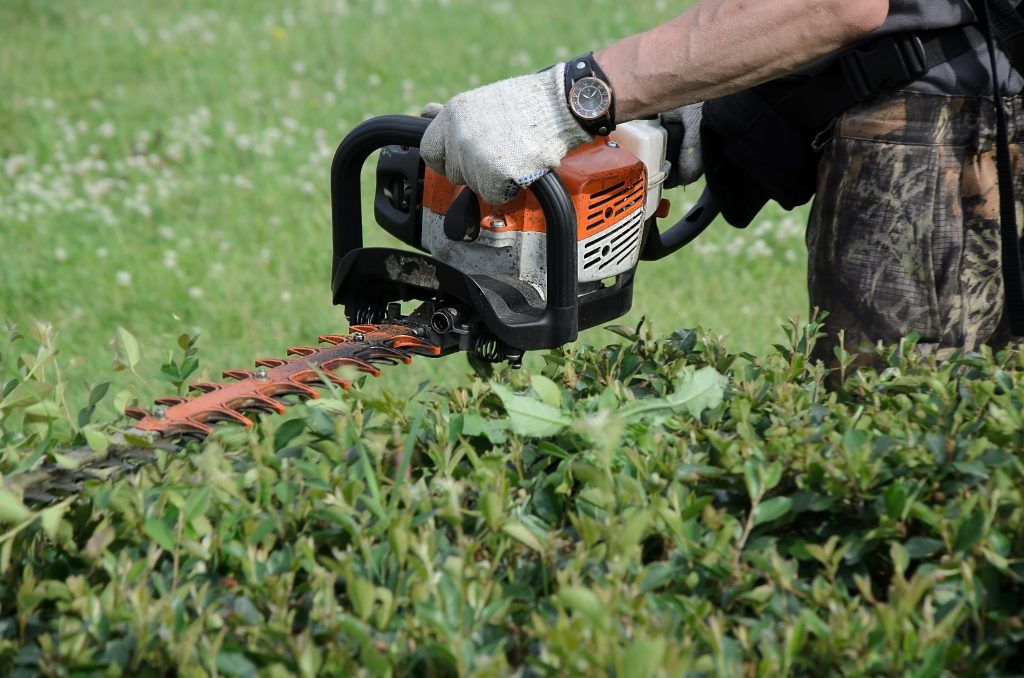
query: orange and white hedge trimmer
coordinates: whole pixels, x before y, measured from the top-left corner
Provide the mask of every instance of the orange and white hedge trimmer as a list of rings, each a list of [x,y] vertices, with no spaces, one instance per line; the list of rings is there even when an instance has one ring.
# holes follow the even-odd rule
[[[352,131],[339,146],[332,168],[333,249],[333,302],[344,307],[351,334],[320,337],[323,346],[290,349],[291,358],[259,360],[255,370],[229,370],[223,374],[230,382],[193,384],[194,396],[158,399],[152,412],[131,407],[126,413],[139,421],[105,455],[83,456],[69,479],[88,477],[88,471],[139,453],[130,441],[133,435],[156,435],[156,447],[175,448],[182,439],[207,437],[219,420],[251,426],[250,414],[283,412],[288,397],[316,398],[314,387],[328,381],[345,388],[348,381],[334,373],[345,367],[377,376],[379,365],[409,363],[414,355],[437,357],[464,350],[480,361],[519,364],[525,351],[554,348],[575,340],[579,331],[622,317],[631,308],[634,280],[639,260],[659,260],[690,242],[708,226],[718,212],[709,194],[683,219],[662,235],[655,224],[669,212],[661,191],[670,165],[665,161],[669,134],[657,120],[622,123],[610,137],[601,137],[569,154],[556,172],[548,173],[511,202],[496,206],[424,167],[417,147],[430,120],[406,115],[370,118]],[[374,210],[377,224],[415,250],[363,247],[360,175],[366,159],[379,149]],[[59,487],[43,482],[48,469],[36,469],[21,479],[22,490],[46,493]]]

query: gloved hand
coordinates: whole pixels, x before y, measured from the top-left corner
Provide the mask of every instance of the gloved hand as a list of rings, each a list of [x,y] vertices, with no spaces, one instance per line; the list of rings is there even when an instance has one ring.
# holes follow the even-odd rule
[[[593,139],[569,112],[564,89],[564,63],[539,73],[505,80],[457,95],[438,113],[424,135],[420,148],[421,156],[428,166],[458,184],[467,184],[487,202],[498,204],[511,200],[519,191],[559,165],[563,157],[574,148]]]
[[[686,186],[696,181],[704,174],[704,165],[702,157],[701,138],[701,129],[703,102],[697,102],[662,114],[662,120],[669,124],[673,123],[682,125],[683,135],[676,157],[668,159],[672,164],[672,169],[665,187]]]

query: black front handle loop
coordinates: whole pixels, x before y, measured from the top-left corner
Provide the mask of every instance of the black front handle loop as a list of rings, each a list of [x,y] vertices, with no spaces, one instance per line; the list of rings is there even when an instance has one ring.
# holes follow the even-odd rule
[[[641,257],[645,261],[654,261],[662,259],[674,253],[691,242],[704,232],[719,215],[720,211],[719,203],[709,189],[705,189],[697,203],[684,217],[668,230],[661,234],[652,223]]]
[[[336,277],[340,262],[348,254],[363,247],[360,179],[363,165],[372,153],[387,146],[396,145],[418,147],[431,120],[413,116],[381,116],[363,122],[350,132],[339,146],[332,163],[331,182],[333,245],[332,285]],[[558,310],[559,319],[564,319],[567,310],[572,310],[575,317],[578,308],[578,284],[575,210],[568,192],[556,173],[548,172],[529,187],[541,207],[547,226],[547,306],[544,315],[551,315]],[[575,318],[571,334],[575,338]]]

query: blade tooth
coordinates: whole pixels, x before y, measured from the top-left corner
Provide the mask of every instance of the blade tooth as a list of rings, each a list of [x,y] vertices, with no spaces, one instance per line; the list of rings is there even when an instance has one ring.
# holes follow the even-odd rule
[[[346,335],[332,334],[328,334],[326,335],[321,335],[318,339],[318,343],[328,343],[333,345],[337,345],[346,342],[351,338]]]
[[[305,370],[292,375],[293,380],[303,384],[325,386],[324,377],[334,384],[344,389],[348,389],[352,383],[330,372],[325,366],[321,366],[321,371]]]
[[[318,393],[313,389],[297,381],[294,381],[294,375],[287,380],[266,385],[260,389],[262,394],[273,397],[278,397],[291,395],[295,395],[306,398],[313,399],[318,398]]]
[[[286,410],[285,406],[276,400],[261,393],[258,393],[249,395],[242,399],[231,404],[232,407],[239,410],[250,410],[269,413],[283,414]]]
[[[439,357],[442,353],[441,346],[431,345],[420,347],[404,347],[404,349],[415,355],[427,357]]]
[[[258,367],[274,368],[282,366],[288,363],[288,360],[279,358],[266,358],[255,361],[255,365]]]
[[[197,382],[189,386],[190,390],[200,391],[204,393],[208,393],[219,390],[224,387],[222,384],[207,382]]]
[[[287,355],[294,355],[304,357],[311,355],[321,350],[315,347],[300,346],[298,347],[292,347],[287,350]]]
[[[370,365],[369,364],[369,368],[359,365],[361,366],[356,366],[359,370],[369,374],[376,378],[380,376],[381,372],[376,366]],[[368,364],[367,362],[363,364]]]
[[[288,379],[294,384],[299,385],[305,388],[309,388],[309,385],[322,385],[323,382],[320,376],[315,370],[309,369],[299,371],[291,375]]]
[[[406,362],[394,356],[378,355],[364,355],[363,357],[366,361],[388,366],[392,366],[402,364]]]
[[[171,436],[188,437],[198,437],[200,440],[210,436],[214,431],[213,427],[199,422],[191,418],[184,420],[173,422],[167,429],[166,434]]]
[[[230,369],[222,372],[223,377],[227,379],[244,380],[252,377],[256,374],[253,370],[235,369]]]
[[[128,407],[124,409],[124,414],[129,417],[140,421],[151,416],[151,414],[147,409],[136,407]]]
[[[365,334],[369,333],[374,332],[380,329],[380,325],[365,324],[363,325],[356,325],[350,326],[349,330],[352,334],[356,332]]]
[[[349,359],[345,358],[336,358],[323,362],[320,367],[324,374],[335,384],[344,389],[350,388],[351,382],[333,373],[334,371],[344,366]]]
[[[390,344],[393,348],[416,352],[422,351],[421,355],[431,355],[435,356],[439,355],[441,351],[441,347],[430,343],[420,338],[407,335],[402,335],[391,340]]]
[[[154,403],[161,406],[170,407],[183,404],[189,401],[189,398],[181,397],[175,397],[163,397],[155,399]]]
[[[400,363],[411,364],[412,358],[408,353],[385,346],[373,346],[362,352],[361,357],[366,360],[374,360],[390,362],[392,364],[398,364]]]
[[[204,422],[232,421],[248,428],[253,427],[253,422],[241,413],[226,406],[213,408],[206,412]]]
[[[162,435],[166,435],[173,427],[176,422],[167,420],[160,420],[156,419],[151,416],[147,416],[135,423],[134,428],[145,431],[155,432]]]
[[[376,377],[380,375],[380,370],[371,364],[363,360],[352,357],[340,357],[325,362],[321,367],[326,371],[330,372],[345,366],[349,366],[364,372],[371,374]]]
[[[336,385],[343,389],[347,389],[351,387],[351,382],[330,372],[325,371],[323,374],[327,377],[326,378]]]

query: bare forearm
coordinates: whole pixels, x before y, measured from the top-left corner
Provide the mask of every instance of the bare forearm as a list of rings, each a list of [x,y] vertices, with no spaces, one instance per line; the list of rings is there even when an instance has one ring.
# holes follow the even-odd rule
[[[881,24],[888,12],[888,0],[704,0],[700,4],[671,21],[647,32],[621,40],[596,54],[597,61],[605,71],[615,91],[617,118],[620,122],[650,115],[686,104],[729,94],[750,87],[801,67],[861,37]]]

